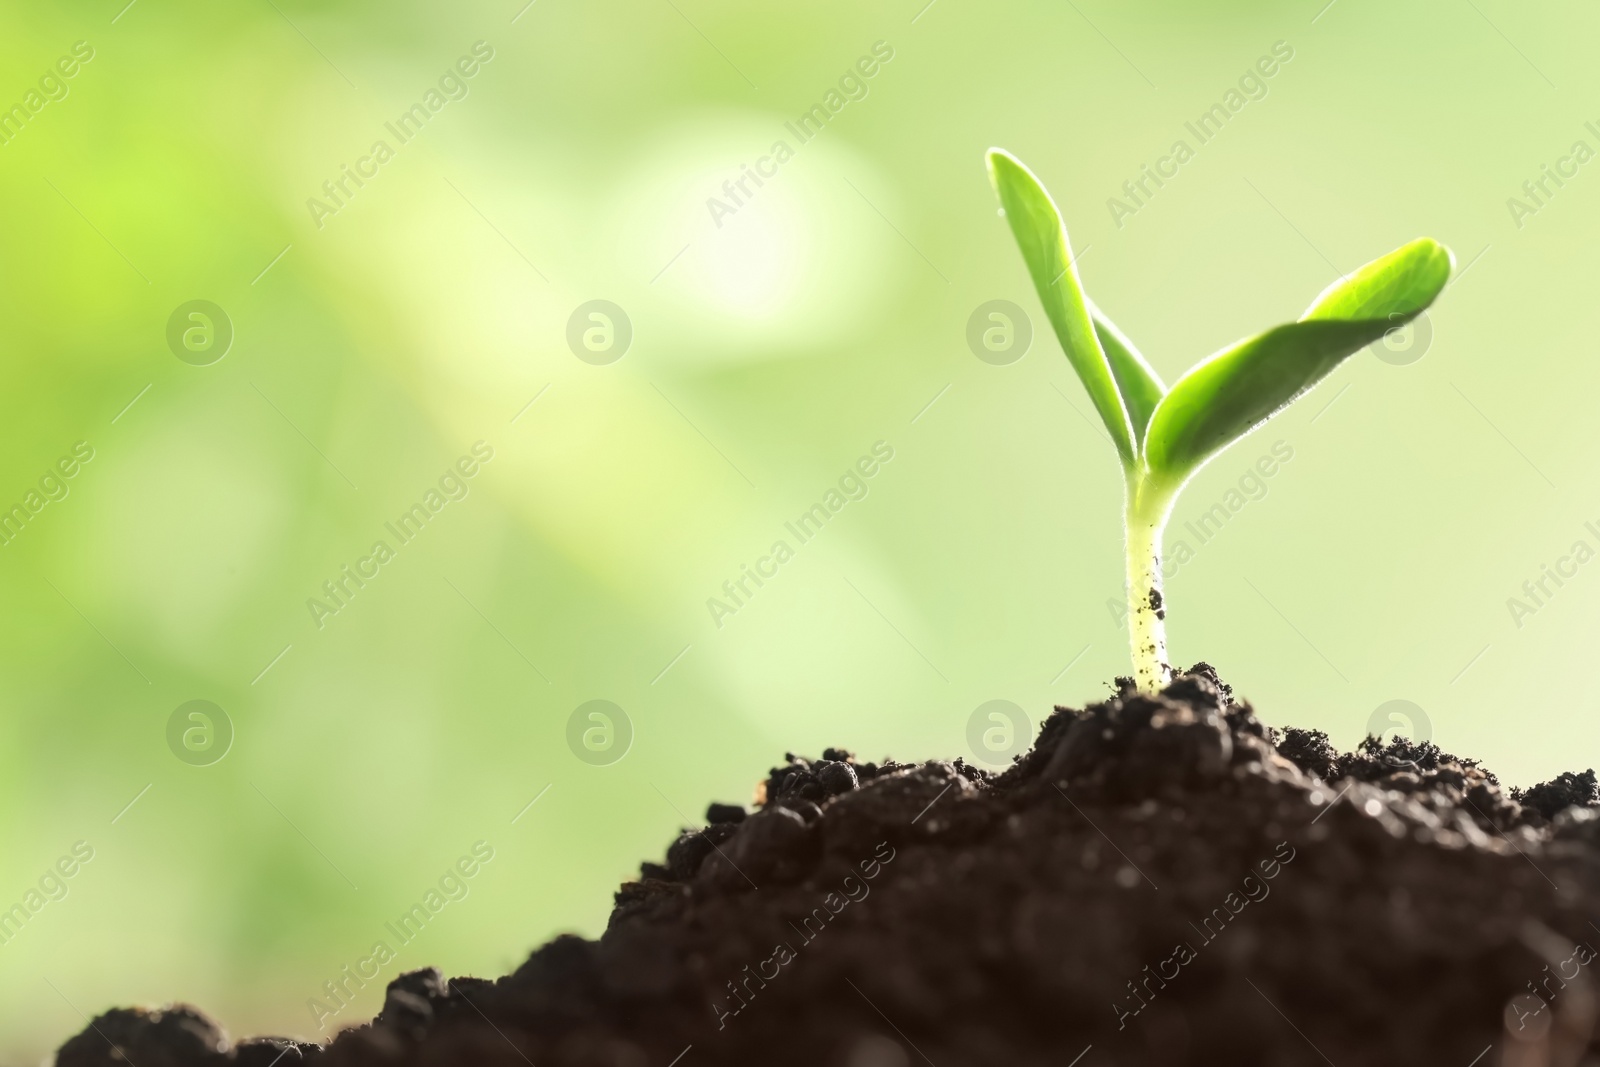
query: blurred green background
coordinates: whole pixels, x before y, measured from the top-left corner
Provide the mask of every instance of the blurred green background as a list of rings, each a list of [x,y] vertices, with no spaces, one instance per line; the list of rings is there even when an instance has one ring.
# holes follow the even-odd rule
[[[1414,701],[1433,739],[1523,785],[1592,763],[1600,730],[1580,670],[1592,653],[1600,566],[1583,566],[1533,613],[1514,620],[1507,602],[1600,520],[1585,396],[1600,378],[1590,335],[1600,164],[1585,165],[1519,220],[1506,202],[1583,140],[1596,150],[1595,11],[1472,0],[1258,3],[736,4],[718,0],[425,4],[95,2],[5,6],[0,104],[24,107],[1,149],[1,506],[42,504],[1,548],[0,909],[21,902],[30,917],[0,947],[0,1059],[30,1064],[109,1005],[192,1000],[240,1034],[317,1035],[316,998],[479,840],[494,856],[329,1026],[369,1017],[396,972],[433,963],[452,973],[502,974],[555,932],[600,933],[616,887],[713,799],[742,800],[784,750],[969,758],[968,719],[985,700],[1015,701],[1036,726],[1052,705],[1097,699],[1128,657],[1109,604],[1120,596],[1120,476],[1078,384],[1045,327],[981,165],[990,144],[1008,146],[1040,174],[1064,208],[1087,289],[1169,379],[1225,342],[1293,317],[1340,272],[1424,233],[1450,243],[1466,271],[1389,363],[1368,352],[1200,474],[1176,508],[1175,538],[1280,440],[1293,456],[1168,583],[1174,658],[1212,661],[1271,723],[1317,726],[1352,746],[1385,701]],[[965,338],[974,309],[1000,298],[1034,317],[1032,350],[1005,366],[976,359]],[[575,308],[600,298],[624,309],[633,337],[619,361],[582,361],[566,341]],[[567,742],[573,709],[598,698],[622,708],[633,737],[621,760],[586,763]],[[173,710],[194,699],[219,705],[234,733],[223,759],[182,761],[167,740]],[[784,530],[880,440],[894,454],[809,544]],[[481,440],[494,455],[406,546],[385,530]],[[1281,40],[1294,54],[1208,144],[1185,130]],[[232,345],[177,358],[166,337],[175,309],[198,299],[224,310]],[[879,43],[893,56],[804,144],[788,128]],[[320,628],[306,603],[380,539],[396,554]],[[1182,137],[1196,155],[1118,227],[1107,202]],[[795,552],[734,615],[715,620],[706,603],[784,538]],[[794,153],[729,214],[707,206],[781,139]],[[306,202],[358,164],[377,171],[320,220]],[[385,126],[421,102],[427,123],[404,144]],[[60,883],[45,874],[81,840],[94,855]],[[81,441],[94,455],[60,483],[46,475]],[[482,41],[473,75],[440,81]],[[379,139],[393,158],[362,165]]]

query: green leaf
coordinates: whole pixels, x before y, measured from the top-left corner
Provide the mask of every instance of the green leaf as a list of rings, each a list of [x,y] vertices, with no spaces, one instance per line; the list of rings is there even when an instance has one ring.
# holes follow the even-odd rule
[[[1449,249],[1429,239],[1419,239],[1367,265],[1323,292],[1299,321],[1277,327],[1226,348],[1188,371],[1156,406],[1145,435],[1145,464],[1150,476],[1175,489],[1212,456],[1275,414],[1355,353],[1419,315],[1442,291],[1454,263]]]
[[[1431,303],[1445,285],[1453,268],[1453,257],[1449,249],[1431,239],[1420,238],[1360,268],[1356,272],[1326,288],[1301,317],[1301,321],[1337,319],[1385,319],[1401,315],[1408,321]]]
[[[1101,348],[1072,259],[1067,233],[1055,204],[1034,175],[1022,163],[1003,150],[991,149],[987,157],[990,176],[1048,318],[1068,359],[1082,381],[1125,466],[1131,467],[1136,458],[1133,429],[1105,351]]]
[[[1167,390],[1159,377],[1127,337],[1092,302],[1088,301],[1098,340],[1106,356],[1131,423],[1137,447],[1142,449],[1146,430],[1151,414]]]

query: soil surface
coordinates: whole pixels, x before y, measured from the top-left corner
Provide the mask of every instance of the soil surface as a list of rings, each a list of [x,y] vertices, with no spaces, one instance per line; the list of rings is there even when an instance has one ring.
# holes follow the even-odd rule
[[[189,1006],[108,1011],[60,1049],[60,1067],[317,1066],[686,1067],[713,1064],[867,1067],[1092,1067],[1153,1064],[1523,1067],[1596,1064],[1600,982],[1600,809],[1592,770],[1511,792],[1475,762],[1401,740],[1340,755],[1320,732],[1269,730],[1202,664],[1154,698],[1130,690],[1084,710],[1056,709],[1031,751],[1000,775],[955,762],[866,764],[837,749],[815,760],[791,756],[759,787],[757,810],[713,804],[706,827],[689,830],[620,890],[608,929],[598,942],[563,936],[537,950],[515,973],[493,981],[416,971],[392,981],[380,1016],[321,1047],[265,1038],[231,1044],[216,1024]]]

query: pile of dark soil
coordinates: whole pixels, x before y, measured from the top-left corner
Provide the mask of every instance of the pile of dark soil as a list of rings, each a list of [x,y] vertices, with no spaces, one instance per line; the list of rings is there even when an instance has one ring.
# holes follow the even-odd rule
[[[701,1064],[984,1067],[1135,1065],[1568,1065],[1594,1063],[1600,940],[1600,813],[1592,771],[1509,794],[1478,764],[1405,740],[1339,755],[1319,732],[1268,730],[1202,664],[1153,699],[1128,690],[1087,710],[1057,709],[1031,752],[999,776],[956,762],[864,764],[837,749],[814,761],[792,756],[764,782],[755,814],[721,804],[618,892],[610,927],[598,942],[563,936],[536,951],[514,974],[492,981],[417,971],[394,980],[379,1018],[320,1047],[266,1039],[230,1046],[217,1026],[191,1008],[109,1011],[60,1049],[60,1067],[463,1065],[502,1067],[697,1067]]]

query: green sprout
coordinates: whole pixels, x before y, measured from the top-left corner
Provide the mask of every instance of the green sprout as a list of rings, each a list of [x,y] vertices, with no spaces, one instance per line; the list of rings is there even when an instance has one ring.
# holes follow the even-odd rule
[[[1166,387],[1135,347],[1083,293],[1061,216],[1049,194],[1030,170],[1006,151],[991,148],[987,158],[991,180],[1055,334],[1106,427],[1123,467],[1130,639],[1137,684],[1145,692],[1156,692],[1171,679],[1167,658],[1161,560],[1162,535],[1179,491],[1204,463],[1288,405],[1351,356],[1421,314],[1442,291],[1453,269],[1453,253],[1433,239],[1421,238],[1371,262],[1325,289],[1299,319],[1224,347]]]

